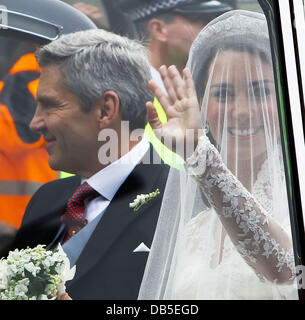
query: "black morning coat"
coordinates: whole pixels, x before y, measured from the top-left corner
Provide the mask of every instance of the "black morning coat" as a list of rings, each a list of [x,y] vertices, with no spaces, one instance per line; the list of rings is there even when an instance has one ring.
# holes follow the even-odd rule
[[[150,249],[158,218],[169,167],[160,161],[152,147],[150,147],[150,157],[158,160],[159,164],[138,164],[119,189],[106,210],[76,263],[76,273],[74,279],[66,283],[67,292],[74,300],[118,300],[131,300],[137,298],[147,259],[149,252],[133,252],[142,242]],[[2,257],[7,255],[8,249],[34,247],[39,244],[43,244],[53,247],[58,243],[60,237],[56,237],[59,229],[63,228],[60,217],[64,213],[67,201],[80,184],[80,177],[75,176],[57,180],[43,185],[34,195],[28,205],[20,229],[17,234],[14,244],[2,252]],[[160,194],[144,205],[136,212],[128,205],[140,194],[147,194],[159,188]]]

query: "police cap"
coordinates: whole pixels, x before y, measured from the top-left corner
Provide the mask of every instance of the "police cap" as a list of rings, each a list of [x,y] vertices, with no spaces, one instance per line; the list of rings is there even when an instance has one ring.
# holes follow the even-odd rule
[[[202,15],[203,17],[206,15],[219,15],[233,9],[233,7],[227,3],[214,0],[147,0],[121,0],[117,2],[120,9],[127,14],[132,21],[138,21],[148,19],[156,15],[163,13],[170,12],[179,14],[184,15]]]

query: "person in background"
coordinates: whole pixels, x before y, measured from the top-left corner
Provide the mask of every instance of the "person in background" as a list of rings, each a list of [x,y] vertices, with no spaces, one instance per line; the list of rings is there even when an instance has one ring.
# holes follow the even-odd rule
[[[111,24],[109,20],[109,12],[104,5],[103,7],[101,0],[98,7],[90,3],[86,3],[86,1],[78,1],[80,2],[73,3],[72,6],[80,11],[90,18],[99,29],[103,29],[109,31],[112,29]],[[66,2],[70,2],[68,1],[66,0]]]
[[[191,0],[172,1],[162,0],[121,0],[118,6],[133,23],[136,31],[137,38],[144,42],[149,50],[152,76],[162,89],[164,88],[161,78],[157,70],[163,65],[169,66],[174,64],[180,72],[184,68],[188,58],[188,54],[193,41],[200,31],[212,20],[223,13],[232,10],[233,7],[224,2],[217,1]]]
[[[54,179],[58,178],[59,174],[48,166],[48,156],[45,150],[45,142],[41,135],[33,132],[29,129],[29,124],[34,114],[36,103],[36,92],[39,80],[41,69],[38,65],[34,54],[35,46],[36,45],[22,42],[19,47],[23,46],[27,52],[22,54],[12,67],[7,75],[3,78],[2,87],[0,93],[0,151],[0,162],[1,166],[0,173],[0,220],[5,222],[11,225],[15,228],[19,228],[26,207],[33,193],[43,184]]]

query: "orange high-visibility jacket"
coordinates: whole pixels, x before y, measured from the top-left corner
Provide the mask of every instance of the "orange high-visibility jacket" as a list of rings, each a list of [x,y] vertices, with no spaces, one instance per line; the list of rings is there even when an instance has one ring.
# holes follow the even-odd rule
[[[36,105],[35,99],[41,70],[33,53],[30,53],[23,56],[17,61],[8,74],[0,84],[0,191],[0,222],[5,221],[19,228],[26,207],[32,195],[40,185],[54,179],[58,178],[58,173],[50,168],[48,162],[48,155],[45,149],[45,142],[41,136],[29,130],[29,124],[34,114]]]

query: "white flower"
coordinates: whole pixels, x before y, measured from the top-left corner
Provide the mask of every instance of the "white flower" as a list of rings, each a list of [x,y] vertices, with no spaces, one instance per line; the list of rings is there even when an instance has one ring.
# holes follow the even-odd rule
[[[76,269],[75,265],[71,270],[70,267],[70,261],[68,257],[67,257],[60,244],[59,244],[58,248],[58,252],[62,255],[63,259],[63,265],[64,267],[62,271],[61,278],[65,280],[66,281],[72,280],[73,279],[75,274]]]
[[[8,278],[8,273],[6,261],[2,260],[0,260],[0,290],[2,290],[7,289],[8,281],[7,276]]]
[[[42,261],[43,267],[44,265],[47,269],[48,268],[54,265],[55,261],[52,257],[53,256],[48,256]]]
[[[17,265],[13,264],[9,264],[7,265],[8,269],[8,273],[12,274],[16,274],[21,273],[21,267]]]
[[[74,265],[70,270],[70,261],[65,254],[60,244],[59,243],[58,249],[58,253],[62,255],[63,259],[63,266],[59,275],[60,277],[60,282],[57,288],[57,292],[60,297],[63,293],[64,293],[66,288],[65,286],[65,282],[73,279],[76,271],[76,266]]]
[[[32,263],[34,262],[31,262],[26,264],[25,263],[24,268],[27,270],[32,273],[32,274],[35,278],[37,273],[38,272],[42,269],[38,266],[36,266]]]
[[[20,258],[20,254],[18,250],[19,249],[15,249],[15,250],[10,252],[7,259],[9,261],[13,261],[11,262],[18,261]]]
[[[22,284],[18,284],[15,286],[14,293],[17,297],[21,297],[25,296],[25,295],[28,290],[27,286],[26,286]]]
[[[28,278],[25,278],[20,280],[19,279],[18,284],[26,286],[28,286],[30,282]]]
[[[31,258],[29,255],[22,255],[24,256],[20,256],[19,262],[23,264],[30,262]]]
[[[34,260],[40,260],[41,258],[41,254],[37,252],[33,251],[31,255],[31,260],[34,261],[32,260],[36,261]]]
[[[137,197],[132,201],[134,202],[129,203],[129,207],[134,209],[134,211],[136,211],[138,210],[145,204],[149,201],[151,200],[159,194],[159,189],[155,189],[157,190],[148,194],[143,194],[137,195]]]

